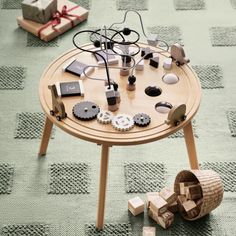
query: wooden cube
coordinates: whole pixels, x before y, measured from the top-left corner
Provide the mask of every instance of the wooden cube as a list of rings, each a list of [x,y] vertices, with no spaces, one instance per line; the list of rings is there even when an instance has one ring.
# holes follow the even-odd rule
[[[178,208],[180,212],[184,212],[185,211],[183,207],[183,203],[187,201],[187,198],[183,195],[178,195],[177,199],[178,207]]]
[[[150,206],[150,201],[153,199],[157,198],[159,195],[159,193],[157,192],[148,192],[147,194],[146,192],[147,200],[147,208],[151,207]]]
[[[157,46],[158,40],[158,35],[156,34],[149,34],[147,40],[147,41],[150,46],[155,46],[153,47]]]
[[[189,186],[198,184],[195,182],[180,182],[179,185],[180,189],[180,193],[181,195],[185,195],[186,193],[186,187]]]
[[[202,198],[202,189],[200,185],[193,185],[186,187],[186,195],[187,199],[194,200]]]
[[[168,210],[173,213],[179,212],[178,211],[179,209],[177,201],[174,202],[168,206]]]
[[[144,60],[142,60],[135,66],[135,70],[142,71],[144,68]]]
[[[166,229],[173,223],[174,219],[174,214],[172,212],[168,211],[167,211],[160,216],[158,216],[158,224],[164,228],[165,229]]]
[[[167,209],[168,204],[167,203],[162,197],[158,196],[157,197],[150,200],[150,208],[159,215],[163,214]]]
[[[153,57],[153,51],[148,47],[144,48],[142,48],[141,53],[141,57],[144,57],[144,59],[149,59]]]
[[[149,65],[153,67],[158,68],[159,64],[159,57],[153,57],[155,58],[150,58],[150,62]]]
[[[156,234],[156,228],[154,227],[143,227],[143,236],[155,236]]]
[[[184,209],[187,214],[189,218],[193,218],[197,216],[199,214],[199,210],[195,202],[191,200],[187,200],[189,201],[186,201],[182,204]]]
[[[172,65],[172,58],[165,58],[163,64],[163,68],[168,70],[171,69]]]
[[[130,199],[128,202],[128,208],[133,215],[135,216],[139,214],[144,212],[144,204],[143,200],[139,197],[137,197]]]
[[[177,200],[177,196],[175,192],[172,190],[168,188],[163,188],[160,192],[159,194],[168,204],[169,205],[176,201]]]

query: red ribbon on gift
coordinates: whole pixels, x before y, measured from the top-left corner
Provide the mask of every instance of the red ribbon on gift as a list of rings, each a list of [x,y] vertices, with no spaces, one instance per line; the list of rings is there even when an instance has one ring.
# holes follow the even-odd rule
[[[81,18],[80,16],[73,14],[67,14],[70,12],[78,8],[80,6],[74,6],[74,7],[67,10],[67,6],[65,4],[62,8],[61,12],[59,11],[53,14],[52,20],[50,21],[46,24],[41,27],[38,31],[38,37],[41,38],[41,32],[45,29],[51,25],[53,30],[59,32],[61,31],[55,28],[55,27],[61,23],[61,18],[64,18],[70,21],[71,25],[71,27],[74,27],[74,23],[72,19],[69,17],[75,17],[80,20]]]

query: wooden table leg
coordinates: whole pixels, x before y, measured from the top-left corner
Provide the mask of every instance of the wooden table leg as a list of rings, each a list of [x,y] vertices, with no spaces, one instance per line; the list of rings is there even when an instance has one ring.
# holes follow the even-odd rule
[[[102,144],[101,160],[100,165],[100,175],[99,194],[98,206],[97,217],[96,228],[100,230],[102,230],[104,226],[104,222],[105,204],[106,193],[107,177],[108,171],[109,153],[109,146]]]
[[[48,145],[51,133],[53,125],[53,124],[48,117],[46,117],[44,125],[44,127],[42,135],[40,147],[39,152],[39,156],[45,155],[47,150]]]
[[[199,169],[199,166],[197,156],[195,144],[193,131],[192,126],[191,120],[183,129],[184,133],[185,141],[188,153],[191,169]]]

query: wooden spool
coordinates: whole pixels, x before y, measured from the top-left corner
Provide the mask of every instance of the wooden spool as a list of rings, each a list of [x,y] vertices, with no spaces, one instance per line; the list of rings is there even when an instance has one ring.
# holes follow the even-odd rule
[[[182,182],[188,182],[197,181],[200,183],[202,190],[203,199],[199,214],[195,217],[190,219],[187,215],[183,214],[182,215],[186,220],[190,220],[191,221],[196,220],[206,215],[219,206],[223,198],[223,185],[220,177],[215,171],[211,170],[182,170],[176,177],[174,185],[174,190],[178,196],[179,194],[180,196],[180,190],[179,183]]]

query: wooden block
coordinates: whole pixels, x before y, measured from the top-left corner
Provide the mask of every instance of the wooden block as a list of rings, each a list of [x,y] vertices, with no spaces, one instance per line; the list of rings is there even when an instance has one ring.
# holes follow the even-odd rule
[[[200,185],[193,185],[186,187],[186,195],[187,199],[194,200],[202,198],[202,189]]]
[[[139,197],[137,197],[130,199],[128,202],[128,208],[133,215],[135,216],[143,212],[144,212],[144,204],[143,200]]]
[[[184,212],[185,211],[183,207],[183,203],[187,201],[186,197],[183,195],[178,195],[177,199],[178,207],[178,208],[180,212]]]
[[[195,202],[191,200],[189,200],[187,201],[182,204],[184,209],[187,214],[189,218],[193,218],[197,216],[199,214],[199,210]]]
[[[143,236],[155,236],[156,234],[156,228],[154,227],[143,227]]]
[[[157,223],[165,229],[166,229],[173,223],[174,219],[174,214],[172,212],[168,211],[167,211],[160,216],[158,216],[158,221]]]
[[[150,208],[159,215],[163,214],[167,209],[168,204],[167,203],[164,199],[159,196],[157,196],[157,197],[150,200]]]
[[[176,201],[177,200],[177,196],[175,192],[174,191],[170,189],[165,187],[165,188],[162,189],[159,194],[168,204],[169,205]]]
[[[180,182],[179,184],[180,190],[180,194],[185,195],[186,193],[186,187],[188,186],[195,185],[198,183],[194,182]]]
[[[179,212],[177,211],[179,210],[177,201],[174,202],[168,206],[168,210],[173,213]]]
[[[144,70],[144,60],[142,60],[135,66],[135,70],[141,71]]]
[[[171,69],[172,65],[172,58],[165,58],[163,64],[163,68],[169,70]]]
[[[150,206],[150,202],[153,198],[154,199],[159,196],[159,193],[157,192],[148,192],[147,194],[146,192],[147,200],[147,208],[151,207]]]

